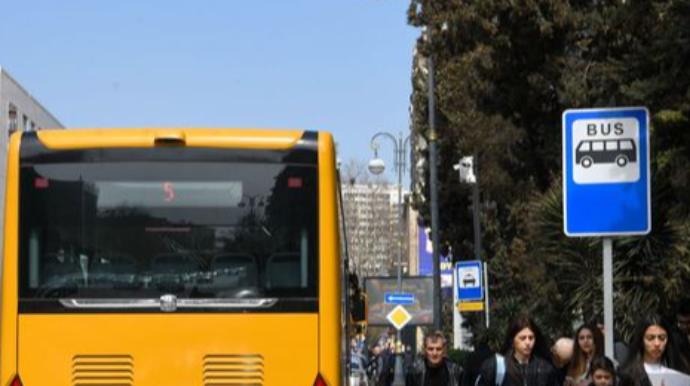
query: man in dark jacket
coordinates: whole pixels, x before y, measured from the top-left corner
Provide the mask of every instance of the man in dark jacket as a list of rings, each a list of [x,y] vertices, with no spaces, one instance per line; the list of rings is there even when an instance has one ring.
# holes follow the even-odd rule
[[[464,370],[458,365],[450,361],[446,356],[446,339],[440,331],[436,331],[426,336],[424,340],[424,358],[419,360],[408,370],[406,378],[406,386],[463,386]]]

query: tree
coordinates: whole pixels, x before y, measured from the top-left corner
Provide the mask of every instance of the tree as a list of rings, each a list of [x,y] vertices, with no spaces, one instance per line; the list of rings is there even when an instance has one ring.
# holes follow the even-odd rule
[[[440,232],[443,240],[453,240],[453,249],[461,256],[472,256],[472,235],[469,187],[460,186],[451,165],[462,155],[475,155],[479,171],[484,252],[489,264],[493,308],[497,310],[516,304],[537,312],[554,333],[569,330],[572,320],[601,318],[600,246],[596,240],[566,238],[562,232],[560,185],[561,163],[561,113],[569,108],[645,105],[652,111],[654,211],[654,227],[650,236],[616,241],[616,303],[636,312],[649,311],[658,299],[664,312],[690,278],[686,267],[690,194],[690,135],[688,119],[690,115],[690,39],[690,2],[669,0],[619,2],[612,0],[489,0],[478,2],[459,0],[412,0],[408,16],[411,25],[427,27],[427,39],[419,39],[412,75],[413,131],[428,138],[427,58],[433,57],[436,77],[439,195],[441,211]],[[417,204],[428,222],[428,184]],[[618,322],[626,332],[636,314],[619,312]]]

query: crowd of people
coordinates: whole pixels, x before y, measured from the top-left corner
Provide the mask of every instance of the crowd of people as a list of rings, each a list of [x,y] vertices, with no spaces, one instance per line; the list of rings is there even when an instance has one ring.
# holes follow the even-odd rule
[[[500,351],[494,353],[485,346],[476,348],[462,364],[453,362],[447,355],[447,340],[441,332],[433,332],[425,335],[421,357],[415,359],[409,355],[405,355],[405,386],[690,386],[690,302],[680,303],[674,316],[666,318],[653,314],[640,318],[631,340],[627,345],[620,341],[616,342],[614,358],[605,357],[603,326],[594,324],[585,324],[576,329],[572,337],[559,338],[552,344],[530,317],[521,317],[513,320],[506,332],[505,344]],[[381,386],[391,386],[393,382],[394,355],[385,356],[378,346],[370,362],[370,370],[375,363],[376,370],[370,385]]]

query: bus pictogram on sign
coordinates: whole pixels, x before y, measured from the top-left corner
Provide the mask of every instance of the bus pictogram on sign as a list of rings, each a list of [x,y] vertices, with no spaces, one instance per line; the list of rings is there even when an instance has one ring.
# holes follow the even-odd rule
[[[624,167],[631,162],[637,162],[636,146],[634,140],[629,138],[624,139],[610,140],[588,140],[580,142],[576,151],[576,163],[587,169],[595,164],[614,163],[620,167]]]
[[[572,137],[573,181],[577,184],[593,184],[634,183],[640,179],[639,146],[639,120],[629,118],[619,118],[617,119],[581,119],[573,122],[572,131]]]

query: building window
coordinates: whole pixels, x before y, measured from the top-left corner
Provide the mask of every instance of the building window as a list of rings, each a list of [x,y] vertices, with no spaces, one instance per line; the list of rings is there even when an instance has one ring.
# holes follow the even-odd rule
[[[22,126],[23,131],[27,131],[28,129],[28,124],[29,120],[27,116],[25,115],[23,115]]]
[[[8,103],[8,117],[7,126],[8,136],[11,136],[18,128],[17,115],[18,117],[16,106],[15,107],[12,103]]]

